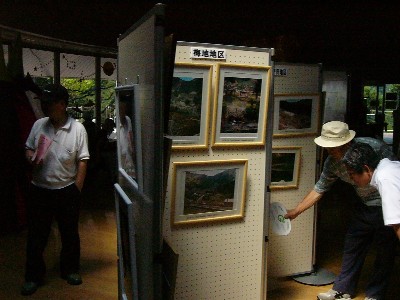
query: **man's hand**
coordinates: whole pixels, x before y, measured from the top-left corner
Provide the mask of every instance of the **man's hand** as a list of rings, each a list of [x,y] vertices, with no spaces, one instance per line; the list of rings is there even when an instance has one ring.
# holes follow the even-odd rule
[[[288,210],[284,217],[287,219],[293,220],[294,219],[300,214],[296,209],[292,209]]]
[[[76,185],[80,192],[81,191],[82,191],[83,186],[86,174],[87,166],[87,160],[80,160],[78,163],[78,167],[77,174],[75,182]]]
[[[26,160],[27,158],[28,163],[34,166],[38,166],[42,164],[43,162],[43,160],[38,160],[37,157],[33,160],[31,159],[34,157],[35,151],[30,149],[26,149],[25,154]]]
[[[81,183],[75,182],[75,184],[79,191],[81,192],[83,187],[83,182]]]
[[[27,158],[28,163],[32,164],[33,163],[32,159],[34,155],[34,151],[30,149],[26,149],[25,154],[26,160]]]
[[[315,191],[316,190],[311,190],[301,202],[297,205],[295,209],[288,210],[287,214],[284,217],[287,219],[293,220],[294,219],[299,215],[314,205],[322,196],[322,194]]]

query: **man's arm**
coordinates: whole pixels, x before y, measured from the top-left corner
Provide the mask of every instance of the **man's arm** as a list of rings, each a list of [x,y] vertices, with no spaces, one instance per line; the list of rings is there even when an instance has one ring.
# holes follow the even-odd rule
[[[84,160],[80,160],[78,163],[77,173],[75,183],[76,185],[80,191],[82,190],[84,181],[86,176],[87,168],[87,161],[86,159]]]
[[[286,219],[290,219],[292,220],[309,208],[313,206],[322,196],[324,194],[319,193],[314,190],[311,190],[308,195],[304,196],[306,197],[293,209],[287,211],[289,212],[284,216]]]

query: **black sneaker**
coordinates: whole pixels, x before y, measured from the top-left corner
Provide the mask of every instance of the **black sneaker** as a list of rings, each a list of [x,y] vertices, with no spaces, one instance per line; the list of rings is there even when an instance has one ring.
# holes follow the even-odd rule
[[[26,281],[23,285],[21,289],[21,295],[27,296],[32,294],[35,293],[39,286],[39,283],[31,281]]]
[[[81,274],[76,273],[72,273],[64,276],[62,276],[62,279],[66,280],[68,284],[73,285],[78,285],[82,284],[82,279],[80,275]]]

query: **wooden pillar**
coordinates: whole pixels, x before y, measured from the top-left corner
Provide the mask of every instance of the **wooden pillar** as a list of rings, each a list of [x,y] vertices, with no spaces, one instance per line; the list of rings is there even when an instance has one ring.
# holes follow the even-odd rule
[[[95,109],[96,129],[98,132],[101,128],[101,57],[96,57],[95,60]]]
[[[399,157],[399,153],[400,133],[400,110],[398,107],[397,109],[393,111],[393,142],[392,147],[393,153]]]
[[[56,84],[60,84],[60,75],[61,71],[60,62],[60,52],[56,51],[55,53],[54,51],[54,83]]]

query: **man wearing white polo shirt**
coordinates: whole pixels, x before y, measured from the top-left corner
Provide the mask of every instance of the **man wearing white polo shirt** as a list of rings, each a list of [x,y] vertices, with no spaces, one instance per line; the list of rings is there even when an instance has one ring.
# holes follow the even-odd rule
[[[32,175],[31,194],[28,203],[28,232],[25,282],[21,291],[22,296],[33,294],[44,281],[46,269],[43,255],[51,228],[53,218],[57,221],[62,243],[62,247],[60,255],[60,267],[61,277],[72,285],[80,285],[82,281],[79,271],[80,259],[80,241],[78,227],[81,192],[86,174],[87,164],[89,157],[87,138],[87,134],[83,125],[68,115],[67,110],[69,95],[67,91],[61,84],[50,84],[44,88],[41,101],[44,113],[49,116],[38,120],[34,123],[26,143],[26,157],[32,166]]]
[[[400,240],[400,162],[387,159],[380,160],[380,158],[368,144],[358,143],[351,147],[342,160],[346,166],[348,173],[357,186],[363,187],[369,184],[377,188],[382,198],[382,208],[385,225],[392,226],[398,237]]]

